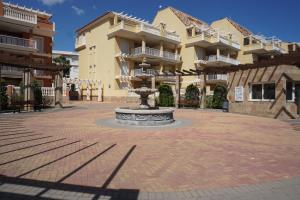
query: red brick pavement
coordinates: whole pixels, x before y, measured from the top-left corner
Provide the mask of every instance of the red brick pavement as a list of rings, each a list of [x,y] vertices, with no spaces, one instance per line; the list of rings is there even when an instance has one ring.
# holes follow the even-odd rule
[[[114,118],[113,105],[107,104],[90,105],[83,109],[72,109],[59,112],[32,115],[24,118],[23,125],[34,133],[42,135],[25,137],[1,141],[2,139],[14,136],[1,136],[6,134],[6,130],[0,132],[0,174],[11,176],[20,176],[24,178],[34,179],[100,187],[112,177],[107,187],[114,189],[124,188],[129,189],[139,189],[143,191],[172,191],[232,186],[284,179],[300,175],[300,132],[295,131],[289,124],[278,120],[258,117],[226,113],[189,110],[175,110],[175,118],[193,121],[190,125],[169,129],[129,129],[113,128],[96,125],[96,119]],[[50,136],[52,137],[22,143],[9,145],[1,147],[1,145],[41,136]],[[26,147],[40,143],[56,140],[62,138],[67,138],[62,140],[9,153],[1,154],[4,152]],[[135,144],[136,147],[118,171],[116,168],[127,153]],[[97,157],[97,155],[114,144],[116,145]],[[77,142],[57,149],[55,148],[73,142]],[[23,159],[25,157],[33,154],[37,155]],[[113,177],[113,171],[117,171]]]

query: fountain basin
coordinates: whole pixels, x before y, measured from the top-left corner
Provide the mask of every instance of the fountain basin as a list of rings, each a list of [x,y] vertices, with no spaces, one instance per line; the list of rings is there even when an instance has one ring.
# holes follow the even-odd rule
[[[147,110],[136,108],[117,108],[116,110],[115,108],[116,117],[116,121],[121,124],[127,125],[146,126],[159,126],[169,124],[174,122],[175,121],[173,117],[173,115],[174,109],[169,108],[163,109],[147,109]]]

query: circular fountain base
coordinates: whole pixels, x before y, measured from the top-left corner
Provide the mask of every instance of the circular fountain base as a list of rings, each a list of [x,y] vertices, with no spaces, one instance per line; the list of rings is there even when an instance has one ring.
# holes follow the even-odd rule
[[[116,110],[115,108],[116,117],[116,121],[121,124],[127,125],[146,126],[157,126],[166,125],[174,122],[175,121],[173,117],[173,115],[174,109],[169,108],[165,109],[151,109],[145,110],[137,108],[117,108]]]

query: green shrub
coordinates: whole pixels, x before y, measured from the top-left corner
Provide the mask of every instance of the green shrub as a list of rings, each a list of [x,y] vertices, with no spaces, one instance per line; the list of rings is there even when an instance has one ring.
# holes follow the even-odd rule
[[[158,90],[159,90],[159,106],[169,107],[174,106],[174,99],[173,92],[170,86],[165,84],[162,85],[161,84]]]
[[[40,105],[43,103],[42,92],[40,85],[36,82],[38,81],[33,81],[32,85],[31,86],[32,91],[33,89],[33,93],[35,104]]]
[[[206,96],[206,100],[205,98],[206,104],[205,102],[206,108],[213,108],[212,101],[213,103],[213,95],[210,95]]]
[[[199,99],[200,92],[199,90],[195,85],[191,84],[186,88],[185,97],[185,101],[190,102],[191,102],[190,107],[199,107],[200,103],[199,104],[200,98]],[[188,104],[187,106],[189,106]]]
[[[225,87],[218,85],[217,85],[214,90],[214,92],[212,102],[212,108],[219,109],[221,109],[223,105],[223,103],[226,99],[227,95],[227,89]]]
[[[4,110],[7,109],[8,105],[8,97],[6,91],[6,87],[0,86],[0,110]]]

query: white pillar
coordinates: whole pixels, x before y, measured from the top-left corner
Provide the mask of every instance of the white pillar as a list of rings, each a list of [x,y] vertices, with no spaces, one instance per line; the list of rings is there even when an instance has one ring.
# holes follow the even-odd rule
[[[163,57],[163,42],[161,40],[160,45],[160,57]]]
[[[98,82],[98,102],[102,102],[103,101],[102,92],[101,82]]]
[[[217,50],[216,54],[217,58],[220,56],[220,49],[218,47]]]
[[[91,96],[89,95],[91,95],[90,84],[91,83],[87,82],[87,89],[86,96],[86,100],[89,101],[91,100]]]
[[[32,71],[28,69],[29,70],[24,71],[24,101],[26,102],[31,101],[35,98],[33,98],[33,93],[31,87],[32,80],[33,78]],[[24,108],[24,109],[28,111],[33,109],[31,104],[29,103],[28,105],[27,102]]]
[[[62,95],[63,91],[63,73],[64,72],[60,71],[55,75],[55,106],[63,107],[63,103],[62,105],[63,99]]]
[[[145,54],[146,48],[146,42],[144,37],[143,36],[142,43],[142,53]]]

